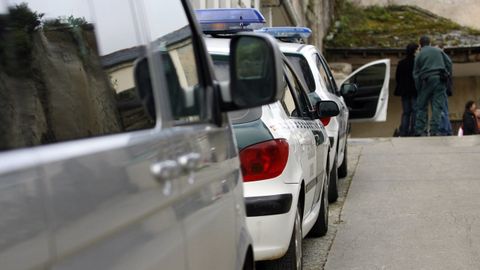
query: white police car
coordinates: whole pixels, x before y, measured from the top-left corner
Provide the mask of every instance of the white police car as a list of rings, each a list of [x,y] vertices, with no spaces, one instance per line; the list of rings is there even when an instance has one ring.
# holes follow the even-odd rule
[[[338,106],[332,101],[322,101],[312,105],[308,95],[308,91],[287,59],[285,58],[284,68],[285,78],[285,94],[279,102],[257,108],[229,114],[239,149],[243,176],[247,211],[247,225],[253,238],[255,259],[269,266],[290,269],[302,269],[302,238],[309,233],[315,236],[322,236],[328,231],[328,201],[327,197],[328,183],[330,142],[324,126],[318,119],[322,117],[332,117],[339,113]],[[232,74],[229,64],[230,42],[228,35],[233,32],[245,31],[254,24],[262,24],[264,20],[262,15],[254,9],[217,9],[215,10],[197,10],[197,16],[205,33],[212,37],[206,37],[207,49],[211,55],[216,69],[216,73],[218,81],[228,81]],[[257,53],[263,52],[257,48]]]
[[[330,155],[331,168],[329,190],[329,202],[335,202],[338,197],[338,178],[344,178],[347,174],[347,139],[350,127],[349,121],[361,122],[368,121],[378,122],[386,120],[388,101],[388,94],[390,75],[390,59],[385,59],[372,62],[359,68],[346,79],[338,88],[328,64],[324,57],[315,46],[298,42],[310,36],[311,30],[304,27],[268,27],[257,30],[257,32],[270,34],[279,40],[279,48],[288,58],[310,92],[317,94],[309,96],[314,99],[319,96],[321,100],[332,100],[341,108],[338,116],[330,118],[321,118],[332,143],[332,149],[334,153]]]

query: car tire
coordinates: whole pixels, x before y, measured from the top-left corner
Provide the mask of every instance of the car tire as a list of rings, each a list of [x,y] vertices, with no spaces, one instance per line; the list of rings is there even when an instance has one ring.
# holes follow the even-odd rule
[[[338,169],[338,177],[343,178],[345,178],[347,176],[348,172],[348,168],[347,159],[348,161],[347,154],[347,143],[345,144],[343,160],[341,165]]]
[[[321,200],[321,204],[319,214],[316,221],[309,234],[310,236],[317,237],[325,236],[328,231],[329,206],[329,203],[327,193],[328,191],[327,186],[327,182],[324,182],[323,190]],[[325,181],[328,181],[328,179],[325,175]]]
[[[335,159],[332,169],[330,173],[328,189],[328,201],[331,203],[336,202],[338,198],[339,194],[338,193],[338,182],[337,165],[337,160]]]
[[[255,262],[253,258],[253,254],[251,250],[249,249],[245,258],[243,265],[242,270],[255,270]]]
[[[302,242],[303,238],[302,231],[302,219],[300,215],[300,208],[297,208],[294,226],[288,249],[285,255],[281,258],[277,260],[271,261],[266,261],[258,268],[271,270],[276,269],[288,269],[299,270],[303,269],[303,257]]]

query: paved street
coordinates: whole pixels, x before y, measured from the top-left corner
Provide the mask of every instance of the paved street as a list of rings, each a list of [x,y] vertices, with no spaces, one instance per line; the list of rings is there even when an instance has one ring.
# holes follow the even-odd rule
[[[333,205],[330,215],[332,225],[328,236],[320,239],[305,239],[305,269],[352,269],[480,269],[480,137],[448,138],[438,138],[412,138],[351,140],[349,151],[350,176],[342,181],[342,193],[345,194],[337,204]]]

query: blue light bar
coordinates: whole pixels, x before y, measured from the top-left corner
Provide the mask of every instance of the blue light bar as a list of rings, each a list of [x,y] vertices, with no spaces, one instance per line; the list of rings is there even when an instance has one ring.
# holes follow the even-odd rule
[[[279,39],[301,39],[301,38],[305,39],[311,36],[312,32],[311,29],[304,27],[268,27],[257,30],[256,31],[256,32],[269,34]]]
[[[225,34],[234,33],[242,31],[252,31],[261,28],[265,22],[263,15],[257,10],[253,8],[233,8],[229,9],[203,9],[195,10],[196,16],[199,21],[204,33],[211,34]]]

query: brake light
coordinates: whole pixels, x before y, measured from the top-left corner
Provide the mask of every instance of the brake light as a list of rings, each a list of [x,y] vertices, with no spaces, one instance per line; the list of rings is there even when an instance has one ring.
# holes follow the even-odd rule
[[[324,117],[319,119],[321,120],[321,121],[325,127],[330,123],[331,119],[331,117]]]
[[[284,139],[276,139],[256,144],[243,149],[240,153],[240,158],[242,171],[245,182],[264,180],[274,178],[280,175],[283,171],[287,163],[289,152],[289,147],[288,142]]]

